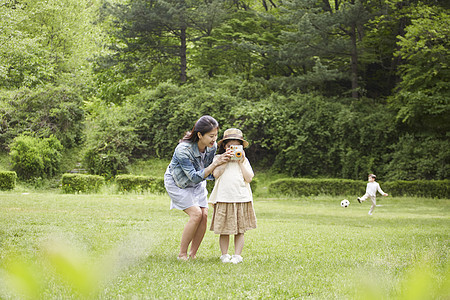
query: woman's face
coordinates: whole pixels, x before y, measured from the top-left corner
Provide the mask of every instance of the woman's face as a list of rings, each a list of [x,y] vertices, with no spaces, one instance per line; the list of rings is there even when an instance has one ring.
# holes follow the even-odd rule
[[[218,134],[218,128],[215,128],[210,131],[206,133],[203,135],[200,133],[198,133],[199,140],[198,143],[199,149],[202,150],[206,147],[213,147],[215,142],[216,142]]]

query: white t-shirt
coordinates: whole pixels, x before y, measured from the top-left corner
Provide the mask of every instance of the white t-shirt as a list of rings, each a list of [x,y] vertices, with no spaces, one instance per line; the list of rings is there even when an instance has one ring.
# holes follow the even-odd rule
[[[374,181],[375,182],[368,182],[367,185],[366,190],[366,194],[370,195],[371,196],[376,196],[376,192],[378,191],[381,195],[385,194],[381,189],[379,183]]]
[[[209,198],[210,203],[222,202],[233,203],[252,202],[253,199],[250,184],[244,181],[242,170],[237,161],[230,161],[226,164],[225,169],[221,176],[215,180],[215,185],[213,190]],[[249,162],[246,157],[243,163],[243,167],[253,174],[253,171]]]

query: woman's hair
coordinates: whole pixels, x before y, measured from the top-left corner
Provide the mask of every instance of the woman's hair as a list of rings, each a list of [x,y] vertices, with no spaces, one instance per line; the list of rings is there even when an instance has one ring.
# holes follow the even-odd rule
[[[226,152],[226,148],[225,150],[226,144],[230,141],[237,141],[242,145],[243,145],[243,141],[235,139],[226,139],[228,140],[223,140],[219,147],[218,146],[217,154],[222,154]]]
[[[203,135],[207,133],[216,128],[219,129],[219,123],[212,117],[208,115],[204,115],[199,119],[197,121],[193,127],[191,131],[186,132],[185,135],[179,142],[196,142],[199,140],[198,133],[200,133]]]

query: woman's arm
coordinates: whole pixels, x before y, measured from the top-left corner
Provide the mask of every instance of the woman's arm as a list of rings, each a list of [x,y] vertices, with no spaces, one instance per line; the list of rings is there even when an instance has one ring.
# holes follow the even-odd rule
[[[220,177],[224,171],[225,167],[224,163],[227,163],[230,159],[232,155],[230,149],[228,149],[224,154],[218,155],[214,158],[213,163],[206,168],[204,170],[204,178],[211,174],[216,178]]]
[[[220,177],[223,173],[225,169],[226,165],[224,164],[223,164],[219,166],[214,169],[213,174],[213,175],[216,179]]]

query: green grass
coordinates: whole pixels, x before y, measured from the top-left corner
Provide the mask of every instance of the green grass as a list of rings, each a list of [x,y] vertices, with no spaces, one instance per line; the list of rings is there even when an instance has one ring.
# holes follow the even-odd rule
[[[0,299],[16,299],[20,290],[23,297],[42,299],[76,299],[81,298],[104,299],[261,299],[265,298],[288,299],[447,299],[450,292],[448,256],[450,218],[449,213],[450,199],[437,200],[418,198],[384,198],[371,217],[367,215],[369,203],[359,204],[353,200],[345,210],[338,205],[342,199],[324,196],[293,199],[254,198],[259,228],[247,232],[242,265],[221,264],[218,237],[208,230],[199,251],[197,260],[184,263],[176,260],[181,232],[187,219],[185,213],[169,209],[169,199],[166,195],[136,194],[65,195],[53,192],[41,193],[1,192],[0,200]]]

